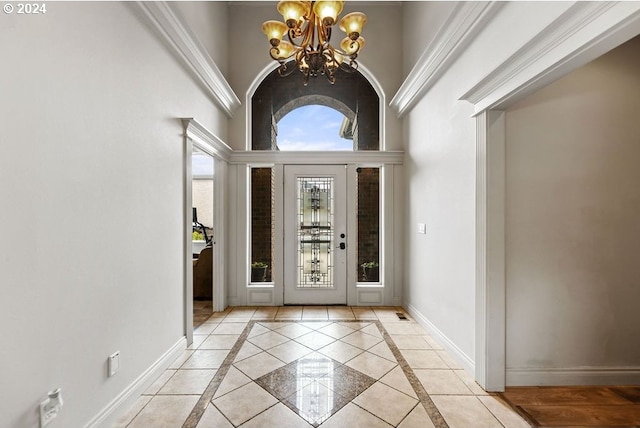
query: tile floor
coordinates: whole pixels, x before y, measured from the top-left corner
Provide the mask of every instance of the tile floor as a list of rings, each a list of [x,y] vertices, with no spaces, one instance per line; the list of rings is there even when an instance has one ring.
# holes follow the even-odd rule
[[[223,312],[213,314],[195,329],[193,343],[148,389],[117,423],[115,427],[180,427],[191,428],[214,427],[272,427],[373,428],[380,427],[423,428],[436,427],[467,428],[500,427],[517,428],[530,426],[499,397],[485,393],[461,367],[401,308],[299,306],[290,307],[229,308]],[[403,314],[407,319],[399,320],[398,313]]]

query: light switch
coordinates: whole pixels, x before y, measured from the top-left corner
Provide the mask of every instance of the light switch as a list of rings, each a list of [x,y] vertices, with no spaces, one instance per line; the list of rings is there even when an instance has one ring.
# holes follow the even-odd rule
[[[422,223],[418,223],[418,233],[425,234],[426,234],[426,224]]]
[[[108,371],[109,377],[114,376],[117,372],[119,369],[119,351],[118,351],[108,357]]]

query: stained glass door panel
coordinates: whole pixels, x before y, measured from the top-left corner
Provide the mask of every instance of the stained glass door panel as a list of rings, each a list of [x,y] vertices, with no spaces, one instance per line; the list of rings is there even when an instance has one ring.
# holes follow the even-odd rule
[[[346,245],[345,166],[306,166],[285,166],[285,304],[346,304]]]

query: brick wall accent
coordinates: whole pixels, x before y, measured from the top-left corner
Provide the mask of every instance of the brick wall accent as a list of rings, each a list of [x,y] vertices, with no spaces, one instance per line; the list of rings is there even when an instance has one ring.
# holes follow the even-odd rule
[[[251,168],[251,262],[263,262],[269,265],[267,270],[266,281],[269,282],[272,280],[272,259],[273,215],[272,168]]]
[[[380,168],[358,168],[357,183],[357,211],[358,233],[358,264],[357,268],[358,274],[358,281],[363,281],[361,263],[374,261],[379,262],[379,253],[380,197],[379,187],[380,179]],[[367,281],[371,281],[370,277]]]

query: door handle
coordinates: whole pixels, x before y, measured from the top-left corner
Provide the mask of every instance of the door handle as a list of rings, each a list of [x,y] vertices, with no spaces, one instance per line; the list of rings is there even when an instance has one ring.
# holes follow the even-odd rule
[[[346,248],[346,244],[343,242],[342,241],[339,245],[339,247],[342,251],[343,250]]]

